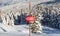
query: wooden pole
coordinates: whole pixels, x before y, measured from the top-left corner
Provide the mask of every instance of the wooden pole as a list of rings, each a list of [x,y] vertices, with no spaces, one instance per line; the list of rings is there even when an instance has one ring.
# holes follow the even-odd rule
[[[30,15],[31,13],[31,3],[32,2],[28,1],[28,11]]]
[[[31,36],[30,33],[30,23],[29,26],[29,36]]]
[[[29,0],[28,1],[28,10],[30,16],[31,14],[31,4]],[[31,36],[30,31],[30,22],[29,25],[29,36]]]

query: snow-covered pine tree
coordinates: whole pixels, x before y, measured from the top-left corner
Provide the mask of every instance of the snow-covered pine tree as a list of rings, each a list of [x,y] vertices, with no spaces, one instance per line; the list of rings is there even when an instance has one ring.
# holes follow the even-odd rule
[[[42,28],[40,20],[42,19],[42,17],[39,13],[35,13],[37,14],[34,14],[35,20],[35,22],[31,24],[31,32],[34,33],[42,33]]]

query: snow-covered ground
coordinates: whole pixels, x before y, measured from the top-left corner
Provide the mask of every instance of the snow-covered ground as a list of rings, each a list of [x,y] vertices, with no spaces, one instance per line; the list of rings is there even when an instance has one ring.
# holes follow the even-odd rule
[[[0,24],[0,29],[1,31],[0,32],[8,32],[17,31],[14,29],[15,28],[9,25],[4,24]]]
[[[13,31],[15,32],[0,32],[0,36],[28,36],[28,26],[26,25],[15,25],[15,30],[16,28],[17,32]],[[60,30],[51,28],[44,26],[42,26],[43,29],[42,33],[31,33],[31,36],[60,36]]]

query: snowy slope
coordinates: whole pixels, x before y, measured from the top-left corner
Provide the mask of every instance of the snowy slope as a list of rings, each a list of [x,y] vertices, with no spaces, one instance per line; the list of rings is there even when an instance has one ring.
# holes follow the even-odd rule
[[[13,29],[15,28],[9,25],[4,24],[0,24],[0,28],[1,32],[12,32],[17,30]]]
[[[16,25],[15,28],[16,26],[16,30],[19,32],[0,32],[0,36],[24,36],[28,36],[28,26],[26,25]],[[31,36],[60,36],[60,30],[47,27],[46,26],[42,26],[43,30],[42,33],[31,33]],[[23,31],[24,31],[24,32],[23,33]],[[3,34],[4,34],[5,35],[3,35]]]

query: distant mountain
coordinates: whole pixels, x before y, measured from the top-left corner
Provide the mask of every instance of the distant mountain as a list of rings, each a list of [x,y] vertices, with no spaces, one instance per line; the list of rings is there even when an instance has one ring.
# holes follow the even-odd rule
[[[26,0],[0,0],[0,6],[3,6],[10,5],[22,2],[26,2]]]
[[[28,0],[0,0],[0,7],[8,5],[11,5],[16,4],[21,2],[25,3],[28,2]],[[29,0],[29,1],[34,2],[40,2],[38,1],[42,2],[45,2],[50,1],[52,0]]]

